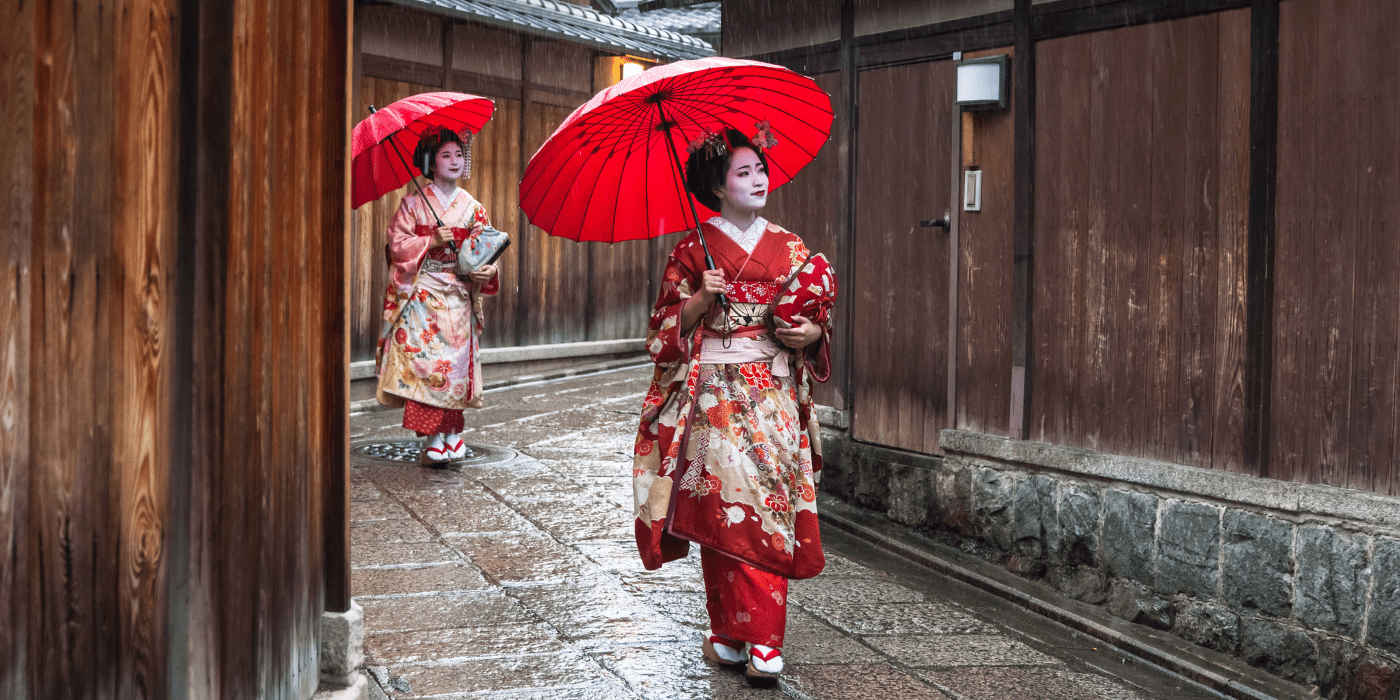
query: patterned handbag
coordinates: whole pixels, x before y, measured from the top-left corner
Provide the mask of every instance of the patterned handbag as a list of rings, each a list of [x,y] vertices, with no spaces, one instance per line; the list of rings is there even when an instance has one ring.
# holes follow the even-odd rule
[[[483,266],[494,263],[504,252],[511,242],[508,234],[488,226],[475,227],[459,244],[457,255],[456,272],[459,277],[465,278],[473,271]]]
[[[822,324],[828,319],[831,306],[835,297],[837,284],[833,268],[824,254],[818,253],[807,258],[780,289],[771,305],[770,328],[795,326],[794,317],[801,316],[815,323]]]

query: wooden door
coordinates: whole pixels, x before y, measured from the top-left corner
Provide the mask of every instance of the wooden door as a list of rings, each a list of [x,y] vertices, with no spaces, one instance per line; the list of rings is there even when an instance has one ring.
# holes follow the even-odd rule
[[[920,221],[939,218],[952,209],[951,120],[956,74],[949,60],[862,71],[859,76],[858,149],[854,269],[852,430],[854,439],[926,453],[937,453],[939,431],[948,426],[949,235],[944,228],[922,226]]]

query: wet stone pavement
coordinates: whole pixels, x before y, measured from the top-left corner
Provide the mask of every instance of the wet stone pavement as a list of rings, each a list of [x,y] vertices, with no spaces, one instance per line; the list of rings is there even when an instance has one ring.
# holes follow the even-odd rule
[[[706,622],[698,554],[646,573],[632,544],[631,444],[650,370],[632,369],[489,393],[485,409],[467,412],[467,443],[497,447],[444,471],[355,453],[354,447],[413,439],[400,428],[401,410],[352,415],[352,587],[365,615],[367,666],[388,697],[585,700],[698,698],[931,699],[1121,700],[1219,697],[1134,661],[1084,636],[825,527],[828,567],[818,578],[791,583],[784,680],[778,688],[751,688],[742,673],[708,665],[698,650]]]

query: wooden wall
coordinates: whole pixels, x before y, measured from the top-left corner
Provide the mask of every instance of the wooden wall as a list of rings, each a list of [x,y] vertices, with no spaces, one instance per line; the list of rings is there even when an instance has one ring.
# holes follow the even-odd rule
[[[961,211],[961,200],[951,202],[959,221],[957,265],[956,397],[952,424],[961,429],[1006,436],[1009,432],[1011,394],[1012,334],[1014,270],[1013,266],[1015,101],[1009,98],[1007,110],[961,112],[959,160],[961,171],[978,170],[982,172],[981,211]],[[966,58],[1014,53],[1010,47],[966,54]]]
[[[1032,439],[1206,467],[1241,470],[1241,389],[1243,366],[1243,285],[1248,185],[1249,14],[1242,10],[1045,41],[1037,45],[1035,302]]]
[[[8,92],[0,123],[8,139],[0,181],[4,304],[0,304],[0,636],[0,696],[8,698],[308,697],[318,681],[318,626],[325,594],[326,501],[348,502],[345,473],[347,370],[345,235],[349,2],[86,0],[72,3],[9,3],[0,13],[0,82]]]
[[[1400,51],[1394,36],[1400,25],[1400,7],[1386,0],[1294,0],[1280,5],[1280,45],[1274,323],[1269,477],[1400,494],[1400,396],[1400,276],[1399,217],[1396,210],[1400,181]]]
[[[361,49],[365,73],[360,80],[356,122],[367,114],[370,103],[380,107],[404,96],[443,89],[444,78],[452,89],[486,96],[496,101],[496,113],[473,143],[473,176],[460,184],[485,205],[494,226],[513,234],[513,244],[500,261],[502,293],[486,302],[484,347],[496,347],[643,337],[658,274],[673,241],[580,244],[551,236],[528,224],[518,206],[518,184],[526,161],[570,113],[594,94],[594,50],[578,45],[532,37],[467,22],[444,30],[444,18],[396,7],[368,7]],[[352,219],[352,359],[358,361],[372,359],[378,334],[387,272],[383,255],[384,230],[408,186],[356,211]],[[441,68],[444,31],[451,37],[453,72],[445,77]]]

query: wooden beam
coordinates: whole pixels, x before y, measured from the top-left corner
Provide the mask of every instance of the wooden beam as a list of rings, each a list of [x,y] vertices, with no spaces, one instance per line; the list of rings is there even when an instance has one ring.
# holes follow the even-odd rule
[[[1275,213],[1279,83],[1279,0],[1253,0],[1251,6],[1250,177],[1246,272],[1245,366],[1244,379],[1245,405],[1243,450],[1245,466],[1261,477],[1269,477],[1270,415],[1271,398],[1275,229]]]
[[[364,53],[359,57],[362,76],[418,84],[427,87],[439,86],[443,83],[440,66]],[[453,70],[450,82],[453,90],[491,97],[511,99],[521,99],[522,81],[465,70]],[[532,101],[561,107],[575,107],[592,98],[592,93],[539,84],[532,84]]]
[[[518,290],[515,295],[515,345],[526,345],[526,328],[529,315],[529,301],[534,295],[527,291],[531,282],[528,231],[525,214],[521,211],[520,243],[516,248]],[[519,166],[520,172],[516,179],[523,174],[530,156],[528,145],[529,124],[533,94],[531,60],[533,37],[522,34],[520,59],[521,65],[520,98],[520,115],[518,129]]]
[[[1012,438],[1029,439],[1033,382],[1032,374],[1034,277],[1034,212],[1035,62],[1035,40],[1032,33],[1032,13],[1031,0],[1015,0],[1014,13],[1015,40],[1012,78],[1015,126],[1014,163],[1014,193],[1015,221],[1013,233],[1014,267],[1013,300],[1012,392],[1009,431]]]
[[[848,411],[848,424],[853,424],[855,406],[854,395],[857,390],[854,380],[854,293],[851,288],[855,267],[856,231],[856,185],[858,110],[858,49],[854,33],[855,17],[854,0],[842,0],[840,58],[841,86],[834,127],[837,149],[841,156],[838,172],[838,190],[841,200],[837,210],[841,224],[842,245],[838,271],[848,290],[839,298],[844,347],[843,349],[845,382],[842,393],[843,408]]]
[[[452,90],[454,64],[455,32],[456,22],[450,18],[444,17],[442,21],[442,41],[443,47],[441,72],[441,86],[444,91]]]
[[[1106,2],[1102,0],[1063,0],[1051,4],[1036,7],[1033,12],[1033,35],[1036,40],[1042,40],[1177,19],[1251,6],[1250,0],[1123,0]]]

